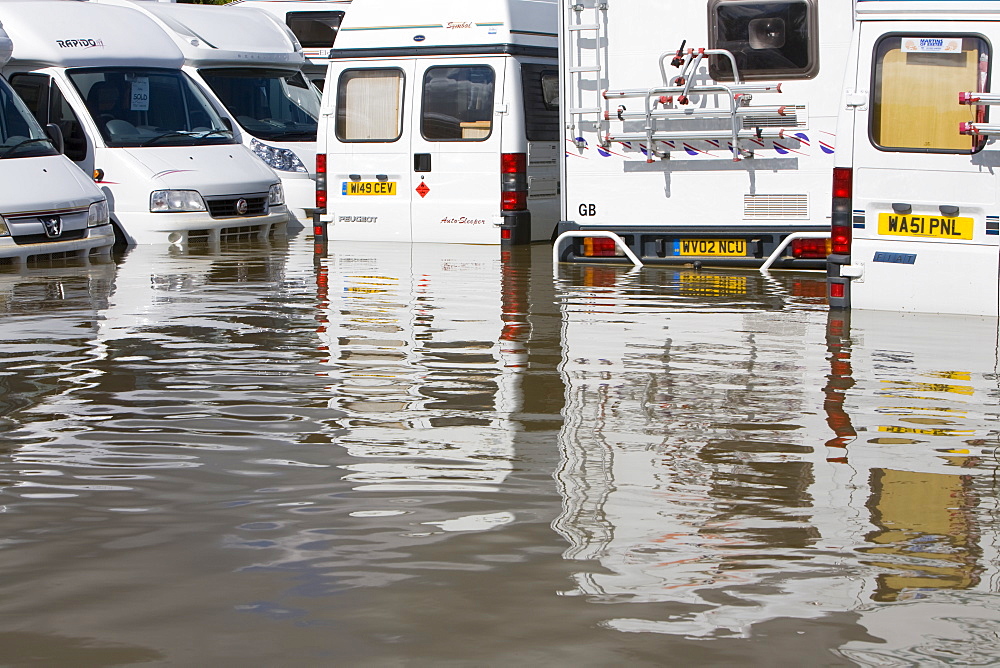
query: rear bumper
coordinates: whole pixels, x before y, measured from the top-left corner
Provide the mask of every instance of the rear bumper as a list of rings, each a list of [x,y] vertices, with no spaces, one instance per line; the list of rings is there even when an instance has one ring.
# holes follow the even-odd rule
[[[742,226],[725,229],[684,226],[592,226],[580,225],[572,221],[563,221],[558,224],[557,235],[569,231],[604,231],[613,232],[622,238],[630,249],[646,265],[685,265],[697,262],[705,265],[740,268],[759,268],[786,236],[795,232],[829,232],[828,226]],[[746,255],[740,256],[705,255],[682,255],[678,253],[679,244],[682,239],[704,239],[708,240],[737,239],[746,241]],[[559,262],[620,263],[627,260],[621,257],[582,257],[582,240],[567,243],[560,251]],[[773,263],[772,268],[793,269],[823,269],[826,265],[826,258],[802,259],[791,257],[790,252]]]

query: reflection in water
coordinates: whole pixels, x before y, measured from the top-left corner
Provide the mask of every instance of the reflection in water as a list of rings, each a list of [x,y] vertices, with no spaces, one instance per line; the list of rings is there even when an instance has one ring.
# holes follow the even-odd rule
[[[331,406],[344,411],[348,433],[338,441],[358,462],[347,466],[356,489],[391,491],[467,491],[498,488],[510,471],[517,426],[508,416],[521,409],[518,376],[524,354],[517,340],[515,323],[503,322],[500,251],[496,247],[392,244],[373,250],[370,244],[339,243],[330,253],[329,332],[331,376],[339,380],[332,388]]]
[[[916,600],[948,607],[961,591],[970,628],[997,619],[1000,606],[984,595],[997,593],[995,478],[997,467],[997,322],[886,314],[856,314],[853,321],[789,296],[782,311],[768,312],[750,304],[769,298],[729,278],[717,292],[690,305],[679,302],[691,280],[664,272],[660,292],[621,273],[596,278],[588,269],[578,287],[566,288],[563,300],[563,374],[568,394],[560,440],[564,460],[557,475],[565,508],[554,526],[571,543],[564,557],[601,565],[580,570],[572,594],[611,604],[672,603],[663,615],[637,615],[626,607],[610,613],[605,625],[619,630],[701,637],[753,637],[755,627],[780,617],[819,618],[838,612],[861,613],[861,624],[887,641],[919,653],[922,637],[907,625],[908,609],[883,606]],[[1000,661],[1000,650],[978,647],[979,636],[955,621],[949,641],[965,657]],[[843,649],[854,661],[878,663],[878,649],[857,640]],[[893,608],[900,613],[893,623],[884,618]],[[714,287],[710,274],[699,283]]]
[[[307,238],[189,253],[138,247],[113,264],[0,273],[0,316],[8,336],[0,353],[0,551],[4,662],[71,665],[244,663],[260,665],[513,665],[530,660],[558,665],[663,665],[665,655],[691,665],[856,664],[997,663],[997,540],[996,321],[875,314],[827,315],[822,277],[788,272],[773,275],[595,267],[562,267],[555,282],[545,245],[508,253],[495,248],[334,244],[318,256]]]

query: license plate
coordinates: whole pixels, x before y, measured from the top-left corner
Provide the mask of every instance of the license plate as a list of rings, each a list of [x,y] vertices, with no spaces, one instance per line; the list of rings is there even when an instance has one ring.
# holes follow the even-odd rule
[[[347,196],[392,196],[396,195],[397,182],[379,181],[372,182],[368,181],[350,181],[348,182],[343,182],[342,191],[342,195]]]
[[[968,240],[973,238],[974,224],[974,219],[970,217],[952,217],[921,215],[880,213],[878,217],[878,234],[883,235]]]
[[[683,239],[674,241],[676,254],[683,256],[726,256],[731,257],[746,256],[746,240],[742,239]]]

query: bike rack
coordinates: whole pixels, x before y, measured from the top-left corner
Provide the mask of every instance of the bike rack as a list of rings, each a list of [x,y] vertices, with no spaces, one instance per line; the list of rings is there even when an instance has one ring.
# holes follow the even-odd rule
[[[623,123],[627,120],[645,120],[643,131],[613,133],[609,129],[600,139],[602,146],[608,147],[615,142],[646,141],[647,163],[653,162],[655,157],[670,158],[670,151],[684,148],[671,143],[692,140],[730,141],[728,147],[734,162],[753,156],[753,151],[742,147],[740,141],[785,138],[784,132],[797,124],[797,114],[787,112],[790,107],[777,105],[757,107],[748,106],[754,94],[782,92],[780,84],[746,83],[741,78],[735,57],[727,49],[684,49],[683,43],[677,51],[661,53],[658,61],[662,82],[662,86],[645,89],[608,90],[603,93],[604,100],[643,99],[644,111],[630,112],[621,104],[615,112],[604,110],[605,125],[616,119]],[[695,84],[698,68],[709,55],[728,57],[735,80],[730,84],[714,82]],[[729,121],[729,128],[709,129],[659,129],[656,124],[712,118]],[[700,95],[722,95],[729,102],[728,107],[706,108],[689,108],[691,94]],[[768,120],[791,121],[790,127],[743,128],[746,117]],[[681,73],[672,79],[667,76],[665,61],[672,57],[671,65],[680,68]],[[669,150],[665,151],[657,147],[656,142],[667,143]]]

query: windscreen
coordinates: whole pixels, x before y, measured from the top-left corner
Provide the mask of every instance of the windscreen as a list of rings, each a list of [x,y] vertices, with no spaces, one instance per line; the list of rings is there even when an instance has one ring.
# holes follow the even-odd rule
[[[291,73],[286,70],[251,68],[222,68],[199,70],[202,77],[243,129],[257,138],[275,141],[315,141],[317,133],[317,119],[319,114],[320,96],[318,90],[307,81],[299,71]]]
[[[82,68],[69,71],[69,78],[80,93],[106,144],[111,147],[167,145],[197,145],[234,143],[231,133],[226,129],[218,115],[190,79],[177,69]]]
[[[57,153],[42,129],[24,104],[4,80],[0,78],[0,159],[52,155]]]

